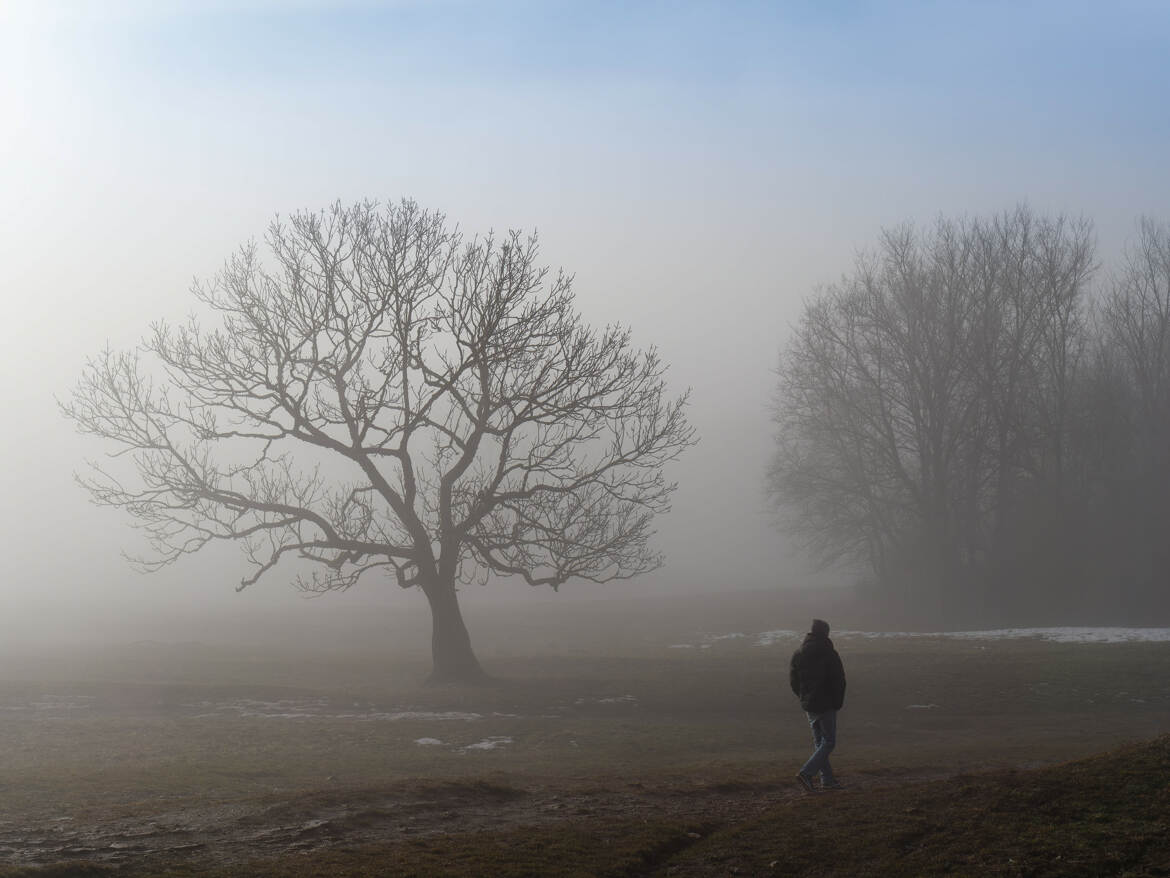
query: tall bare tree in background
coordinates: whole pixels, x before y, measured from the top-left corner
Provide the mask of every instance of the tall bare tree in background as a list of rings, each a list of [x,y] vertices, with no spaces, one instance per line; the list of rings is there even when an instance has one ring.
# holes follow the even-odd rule
[[[1119,598],[1140,599],[1143,594],[1167,595],[1170,578],[1170,340],[1170,225],[1143,219],[1099,311],[1097,358],[1093,401],[1103,414],[1091,420],[1087,433],[1089,500],[1102,527],[1099,539],[1106,544]]]
[[[1087,335],[1083,316],[1090,281],[1095,272],[1093,231],[1088,221],[1037,217],[1025,208],[974,226],[982,250],[977,297],[980,329],[976,338],[980,353],[975,369],[981,418],[973,469],[978,479],[976,512],[965,525],[978,534],[972,566],[985,591],[1001,602],[1003,590],[1018,591],[1024,579],[1044,582],[1043,592],[1051,593],[1051,584],[1067,576],[1063,546],[1076,522],[1069,514],[1071,496],[1065,473],[1072,424],[1071,399],[1080,376]]]
[[[142,565],[154,569],[219,540],[238,541],[253,566],[243,589],[290,556],[314,565],[296,581],[310,593],[348,589],[369,571],[385,571],[399,587],[420,587],[432,607],[434,679],[469,680],[482,675],[458,606],[458,586],[497,574],[555,588],[574,577],[598,582],[637,575],[659,566],[662,558],[648,546],[653,516],[667,509],[673,488],[662,469],[695,440],[684,413],[686,397],[668,397],[658,354],[634,348],[628,330],[613,326],[599,331],[583,324],[574,308],[570,278],[539,267],[536,239],[514,234],[464,242],[442,217],[406,202],[386,208],[367,203],[274,221],[266,238],[268,263],[257,246],[245,246],[210,283],[196,285],[193,292],[220,324],[156,325],[137,353],[104,352],[90,362],[64,411],[81,431],[102,437],[114,447],[109,464],[94,464],[81,481],[97,503],[126,509],[146,532],[154,551]]]
[[[852,274],[809,301],[781,360],[775,408],[777,443],[767,485],[788,526],[804,536],[822,561],[844,559],[861,564],[877,582],[908,591],[920,601],[942,603],[976,599],[993,574],[1007,583],[1022,564],[1021,554],[1059,506],[1073,385],[1084,345],[1081,300],[1094,269],[1092,228],[1086,221],[1040,217],[1022,208],[987,220],[941,220],[927,232],[904,227],[883,233],[876,252],[861,258]]]

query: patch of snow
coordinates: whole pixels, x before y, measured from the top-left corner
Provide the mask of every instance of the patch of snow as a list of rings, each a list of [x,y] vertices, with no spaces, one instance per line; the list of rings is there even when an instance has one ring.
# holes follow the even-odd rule
[[[627,695],[593,698],[579,697],[574,702],[575,706],[589,703],[602,704],[633,703],[637,701],[637,697],[633,695],[627,694]]]
[[[424,737],[415,740],[414,743],[420,746],[434,746],[444,744],[441,740],[431,737]]]
[[[481,719],[482,715],[478,713],[455,711],[427,711],[415,710],[381,711],[370,708],[365,711],[336,713],[329,711],[328,699],[291,699],[276,701],[265,701],[245,698],[224,702],[201,702],[186,706],[204,709],[195,715],[196,719],[229,715],[246,718],[312,719],[370,721],[473,721]]]
[[[896,631],[866,631],[842,629],[833,632],[833,637],[843,639],[946,639],[970,641],[988,641],[1018,639],[1035,639],[1058,643],[1103,643],[1170,642],[1170,628],[1134,627],[1035,627],[1031,628],[1010,628],[967,631],[918,632]],[[775,629],[752,635],[755,645],[765,647],[798,641],[805,635],[801,632],[787,629]],[[668,645],[672,649],[710,649],[715,642],[750,637],[742,633],[735,632],[721,635],[704,634],[698,643],[678,643]]]
[[[354,715],[354,718],[361,719],[390,721],[411,720],[468,721],[473,721],[481,719],[482,715],[478,713],[454,711],[437,712],[429,711],[397,711],[395,712],[375,713]],[[349,715],[340,715],[340,718],[345,718]]]
[[[505,745],[513,743],[513,738],[506,736],[491,736],[479,742],[465,746],[462,750],[493,750]]]
[[[907,709],[934,709],[939,707],[939,705],[932,703],[927,704],[913,704],[907,705]]]
[[[870,639],[881,638],[924,638],[970,640],[1038,639],[1059,643],[1170,642],[1170,628],[1077,627],[1013,628],[967,631],[933,632],[874,632],[843,630],[834,635],[843,638],[858,637]]]
[[[47,694],[41,696],[41,700],[30,702],[28,706],[35,710],[70,710],[87,709],[91,707],[96,696],[67,695],[53,695]]]
[[[695,648],[704,649],[710,649],[716,643],[721,641],[747,639],[749,635],[739,632],[734,632],[723,634],[714,634],[708,633],[699,635],[699,643],[680,643],[670,644],[668,648],[677,649],[691,649]]]
[[[756,635],[756,645],[765,647],[773,645],[778,642],[795,640],[803,637],[800,633],[793,630],[781,629],[776,630],[766,631]]]

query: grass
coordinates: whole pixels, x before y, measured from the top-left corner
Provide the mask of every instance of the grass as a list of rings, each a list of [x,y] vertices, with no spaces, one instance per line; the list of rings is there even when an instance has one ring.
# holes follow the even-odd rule
[[[132,874],[174,878],[227,878],[231,876],[253,876],[257,878],[383,878],[388,875],[409,878],[488,876],[495,878],[535,878],[539,876],[563,876],[567,878],[619,878],[645,874],[701,835],[689,826],[658,822],[649,823],[595,822],[584,825],[571,824],[539,829],[521,828],[503,832],[457,835],[366,847],[354,850],[335,849],[219,868],[184,867]],[[0,878],[106,878],[120,873],[112,867],[83,864],[0,871]]]
[[[503,878],[535,878],[539,876],[562,876],[566,878],[619,878],[646,874],[698,838],[705,827],[661,822],[589,822],[537,828],[522,828],[499,832],[454,835],[351,850],[333,850],[319,854],[285,857],[269,861],[255,861],[221,871],[160,873],[168,878],[184,878],[189,875],[210,878],[247,875],[259,878],[376,878],[389,875],[413,878],[484,876]]]
[[[293,816],[332,803],[372,803],[363,814],[376,824],[386,803],[427,797],[475,802],[481,811],[548,791],[612,795],[635,788],[681,796],[722,791],[749,801],[758,789],[762,814],[580,816],[470,833],[457,808],[448,832],[355,848],[318,846],[274,860],[217,867],[215,857],[165,864],[172,875],[449,874],[558,875],[769,874],[1158,874],[1165,793],[1141,787],[1140,777],[1166,775],[1164,738],[1130,753],[1020,773],[1020,766],[1047,766],[1163,734],[1170,726],[1170,644],[1065,645],[1034,641],[838,640],[850,681],[835,764],[860,790],[771,807],[775,789],[787,792],[809,746],[806,724],[787,688],[787,661],[794,643],[761,648],[750,637],[703,641],[703,636],[805,625],[761,606],[706,608],[667,615],[569,606],[503,614],[475,627],[481,657],[500,681],[492,687],[425,687],[425,653],[359,635],[339,644],[292,638],[283,645],[138,644],[10,656],[0,666],[0,823],[27,827],[182,819],[195,809]],[[317,715],[274,719],[223,708],[246,700],[322,704]],[[114,875],[107,864],[77,863],[1,875]],[[394,720],[354,719],[354,714],[409,710],[419,716]],[[427,711],[478,714],[471,721],[427,718]],[[494,750],[465,749],[491,737],[511,739]],[[962,775],[959,781],[919,783],[930,775]],[[1154,818],[1122,805],[1138,801]],[[440,746],[419,746],[419,738],[439,738]],[[135,874],[129,857],[119,874]],[[57,698],[54,709],[31,708]]]
[[[258,878],[372,878],[376,876],[547,876],[551,878],[748,875],[869,876],[999,875],[1060,878],[1170,875],[1170,735],[1079,761],[1028,771],[1000,771],[884,788],[802,797],[768,809],[755,818],[728,825],[632,820],[585,820],[491,832],[456,834],[350,849],[337,848],[220,868],[185,867],[144,873],[169,878],[227,878],[246,875]],[[65,878],[114,875],[114,870],[84,865],[0,872],[0,878]]]
[[[790,874],[815,876],[914,875],[1094,876],[1113,875],[1170,875],[1170,736],[1087,759],[1031,771],[1004,771],[872,791],[824,795],[770,810],[758,819],[724,829],[670,861],[666,874],[681,876]]]

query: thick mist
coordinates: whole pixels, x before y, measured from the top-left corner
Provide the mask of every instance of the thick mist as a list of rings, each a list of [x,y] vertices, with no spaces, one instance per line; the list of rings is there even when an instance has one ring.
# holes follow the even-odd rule
[[[587,322],[629,324],[636,345],[658,347],[675,391],[692,388],[691,420],[702,441],[667,473],[680,484],[671,512],[656,521],[665,568],[629,583],[569,583],[553,601],[848,584],[850,571],[820,571],[774,526],[763,484],[772,446],[776,359],[807,296],[851,269],[856,251],[872,246],[884,226],[1005,210],[1019,203],[1094,219],[1100,258],[1112,259],[1133,236],[1137,216],[1165,217],[1170,188],[1163,166],[1169,132],[1153,108],[1162,98],[1154,46],[1166,40],[1167,16],[1144,5],[1095,10],[1040,3],[1005,19],[973,8],[830,11],[695,3],[671,11],[508,3],[489,11],[473,3],[389,4],[102,5],[8,3],[0,16],[4,295],[0,366],[7,393],[2,448],[7,471],[0,512],[7,538],[0,611],[8,638],[151,637],[152,626],[180,630],[195,618],[306,618],[339,602],[417,609],[415,597],[371,579],[350,593],[307,602],[274,576],[236,595],[242,569],[237,553],[223,546],[146,577],[133,572],[120,557],[140,539],[116,511],[91,508],[71,474],[106,450],[74,433],[58,411],[88,359],[106,346],[131,349],[157,319],[179,321],[194,308],[190,279],[212,277],[236,247],[261,235],[270,218],[343,200],[411,198],[447,213],[469,236],[514,228],[540,230],[543,262],[574,274],[578,304]],[[525,586],[497,583],[467,593],[466,602],[535,597]]]
[[[537,0],[0,0],[0,546],[0,873],[72,875],[709,875],[1164,874],[1170,858],[1170,627],[1170,444],[1170,117],[1166,112],[1170,6],[1146,0],[979,3]],[[142,574],[152,538],[174,562]]]

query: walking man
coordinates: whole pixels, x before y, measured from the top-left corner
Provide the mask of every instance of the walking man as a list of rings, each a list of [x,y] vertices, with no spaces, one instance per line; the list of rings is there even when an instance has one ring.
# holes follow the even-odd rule
[[[830,626],[824,620],[814,619],[809,633],[805,637],[799,649],[793,654],[790,666],[790,684],[808,718],[813,734],[814,752],[796,776],[807,792],[816,792],[813,780],[819,773],[822,791],[842,788],[833,775],[829,757],[836,744],[836,726],[837,712],[842,708],[846,684],[843,664],[829,637]]]

